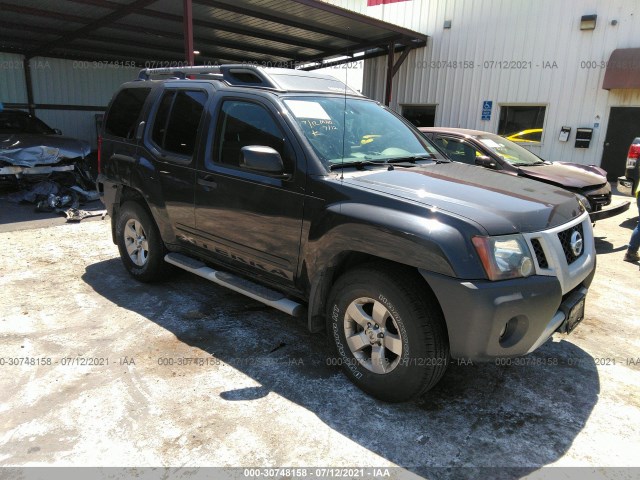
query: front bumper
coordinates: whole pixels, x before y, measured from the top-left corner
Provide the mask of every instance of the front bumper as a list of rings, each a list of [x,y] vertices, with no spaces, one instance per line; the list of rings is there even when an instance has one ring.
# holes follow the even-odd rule
[[[439,301],[444,314],[448,329],[451,357],[475,361],[488,361],[498,358],[521,356],[531,352],[544,343],[557,330],[562,330],[570,305],[577,292],[585,295],[595,272],[595,267],[586,278],[570,292],[563,296],[560,283],[556,277],[536,275],[531,277],[497,282],[485,281],[463,281],[423,270],[419,271],[431,287]]]
[[[590,221],[594,222],[598,220],[602,220],[613,217],[626,211],[630,208],[630,201],[625,201],[618,205],[613,206],[608,208],[593,212],[589,213]]]

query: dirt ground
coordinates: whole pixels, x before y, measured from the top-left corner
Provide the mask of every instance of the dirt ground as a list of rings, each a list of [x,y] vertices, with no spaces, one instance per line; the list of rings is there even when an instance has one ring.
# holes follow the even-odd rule
[[[109,220],[0,231],[3,252],[0,258],[0,466],[296,467],[402,467],[391,471],[423,477],[568,478],[577,471],[559,467],[586,467],[599,478],[638,478],[640,470],[602,468],[640,466],[640,305],[639,266],[621,261],[637,212],[634,206],[627,213],[596,224],[598,270],[588,297],[585,321],[569,336],[557,335],[529,357],[529,365],[452,365],[439,385],[420,400],[395,406],[378,402],[352,386],[336,367],[327,365],[324,337],[310,334],[300,321],[184,272],[169,284],[145,285],[132,280],[125,272],[110,237]]]

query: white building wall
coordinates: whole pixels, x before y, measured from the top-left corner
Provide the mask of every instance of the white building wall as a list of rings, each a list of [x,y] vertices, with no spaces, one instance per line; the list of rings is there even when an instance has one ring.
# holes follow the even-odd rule
[[[88,62],[39,57],[31,59],[31,71],[34,100],[35,105],[60,105],[94,107],[106,107],[116,89],[123,83],[136,78],[139,69],[97,62]],[[104,112],[100,109],[92,110],[61,110],[36,108],[36,115],[53,128],[59,128],[65,135],[81,139],[91,143],[92,148],[96,149],[96,128],[95,115]],[[0,102],[24,104],[26,109],[27,98],[22,55],[0,53]]]
[[[437,105],[435,125],[471,128],[497,132],[500,105],[519,104],[547,105],[542,145],[529,148],[543,158],[589,164],[600,164],[610,106],[640,106],[640,91],[606,91],[601,88],[605,72],[600,62],[607,62],[613,49],[640,47],[640,0],[534,0],[412,0],[370,7],[365,0],[327,0],[333,4],[424,33],[431,37],[427,46],[411,53],[394,79],[393,109],[399,111],[406,104]],[[365,61],[363,94],[379,100],[384,98],[386,57]],[[575,128],[594,128],[591,148],[574,149]],[[580,16],[597,13],[596,30],[580,31]],[[482,100],[493,100],[491,121],[481,121]],[[569,142],[557,141],[562,125],[573,127]],[[524,68],[498,68],[498,62],[519,62]],[[452,29],[443,29],[444,20],[452,20]]]

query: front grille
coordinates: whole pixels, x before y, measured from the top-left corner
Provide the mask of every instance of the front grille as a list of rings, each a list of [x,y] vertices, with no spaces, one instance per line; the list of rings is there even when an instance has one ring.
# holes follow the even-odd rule
[[[534,251],[539,267],[545,269],[549,267],[547,259],[539,239],[532,239],[531,241]]]
[[[584,235],[583,230],[582,223],[580,223],[562,232],[558,233],[558,237],[561,243],[566,260],[569,265],[578,259],[584,252]],[[571,237],[577,230],[582,240],[582,247],[578,255],[575,255],[571,247]]]

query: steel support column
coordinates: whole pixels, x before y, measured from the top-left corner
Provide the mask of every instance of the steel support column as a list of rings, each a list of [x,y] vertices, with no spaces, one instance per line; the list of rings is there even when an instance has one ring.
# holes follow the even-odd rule
[[[413,48],[413,45],[406,45],[397,62],[394,63],[395,44],[391,43],[389,46],[388,54],[385,99],[385,105],[389,106],[391,102],[392,94],[393,79],[401,66],[404,62]]]
[[[193,23],[192,0],[183,0],[184,4],[183,26],[184,34],[184,38],[185,60],[188,65],[193,66],[194,64],[194,54],[193,31]]]
[[[387,58],[386,86],[385,91],[385,105],[389,106],[391,102],[393,80],[394,72],[393,73],[394,61],[394,55],[395,45],[393,42],[389,44]]]
[[[25,56],[23,61],[23,65],[27,98],[28,110],[31,115],[35,115],[35,104],[33,92],[33,84],[32,79],[30,57]]]

